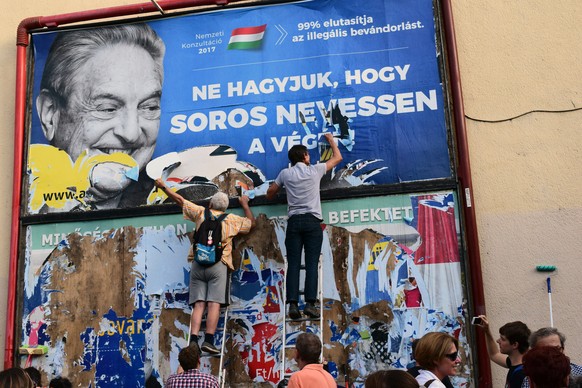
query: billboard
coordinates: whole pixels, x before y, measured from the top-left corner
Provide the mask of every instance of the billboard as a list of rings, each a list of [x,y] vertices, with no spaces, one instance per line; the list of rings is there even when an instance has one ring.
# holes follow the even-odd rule
[[[330,147],[321,135],[332,132],[343,156],[343,162],[322,181],[322,190],[345,189],[365,185],[381,185],[452,177],[439,58],[434,22],[433,1],[425,0],[404,3],[394,0],[382,0],[341,2],[316,0],[280,5],[242,8],[195,14],[141,23],[32,34],[35,56],[28,168],[28,198],[25,214],[127,208],[161,203],[167,198],[153,189],[153,179],[163,176],[174,188],[193,200],[207,198],[219,189],[235,195],[234,186],[253,187],[257,196],[263,195],[280,170],[288,165],[287,150],[295,144],[304,144],[310,151],[312,161],[326,161],[330,156]]]
[[[190,267],[187,258],[193,224],[183,220],[181,214],[145,217],[28,226],[24,270],[20,343],[28,346],[47,345],[48,353],[31,361],[46,376],[65,375],[77,385],[86,387],[161,386],[178,367],[178,353],[187,343],[189,327],[188,284]],[[459,339],[461,363],[459,374],[453,379],[457,387],[471,386],[471,368],[472,360],[463,283],[456,198],[452,192],[429,192],[415,194],[338,200],[322,202],[325,229],[322,250],[323,336],[323,354],[331,373],[339,384],[349,380],[350,386],[361,387],[369,374],[379,369],[404,368],[414,365],[411,355],[412,340],[432,331],[448,332]],[[318,332],[321,328],[314,322],[285,322],[284,288],[286,219],[284,206],[252,207],[259,216],[254,230],[236,242],[228,323],[218,325],[227,332],[217,336],[218,346],[224,345],[225,386],[276,386],[285,374],[297,368],[292,349],[297,335],[304,331]],[[203,356],[201,370],[218,375],[221,367],[217,358]]]

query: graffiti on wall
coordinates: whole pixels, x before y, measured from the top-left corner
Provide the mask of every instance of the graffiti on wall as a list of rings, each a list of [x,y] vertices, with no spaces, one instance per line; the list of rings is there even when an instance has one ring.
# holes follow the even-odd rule
[[[112,228],[104,221],[83,224],[84,230],[61,223],[58,237],[49,226],[29,226],[21,341],[25,345],[43,344],[49,347],[49,353],[32,361],[46,376],[67,375],[83,386],[106,387],[162,383],[178,368],[177,353],[187,342],[190,309],[187,303],[189,265],[186,259],[190,241],[186,232],[191,230],[192,224],[186,225],[178,215],[120,221]],[[324,356],[337,382],[349,381],[360,385],[371,371],[388,367],[405,368],[411,364],[411,340],[431,331],[445,331],[459,337],[465,368],[457,380],[458,387],[467,385],[471,378],[468,366],[472,362],[466,336],[465,313],[454,199],[452,193],[430,194],[376,198],[372,200],[345,200],[322,203],[326,221],[322,254],[323,328]],[[292,344],[300,331],[319,331],[318,325],[284,323],[285,219],[280,213],[285,209],[276,209],[272,216],[260,215],[255,230],[237,240],[228,319],[220,325],[226,330],[224,366],[219,365],[219,358],[203,358],[202,369],[217,374],[224,367],[226,380],[233,386],[253,383],[275,386],[284,374],[294,369]],[[377,231],[392,225],[393,236]],[[348,209],[345,215],[335,209]]]

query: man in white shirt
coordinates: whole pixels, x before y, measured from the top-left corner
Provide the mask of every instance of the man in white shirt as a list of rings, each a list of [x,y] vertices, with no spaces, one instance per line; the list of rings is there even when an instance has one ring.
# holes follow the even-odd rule
[[[274,199],[281,187],[285,185],[288,205],[288,220],[285,244],[287,252],[287,301],[289,305],[289,317],[294,320],[299,319],[301,314],[298,308],[299,294],[299,276],[302,250],[305,249],[305,298],[306,304],[304,310],[305,315],[312,318],[319,318],[319,309],[315,307],[317,301],[318,271],[319,258],[323,237],[321,226],[322,219],[320,197],[320,182],[325,173],[330,170],[342,161],[342,157],[338,147],[331,133],[325,133],[325,137],[332,149],[333,156],[324,163],[310,165],[310,156],[306,147],[302,145],[295,145],[287,153],[292,166],[281,171],[267,191],[267,199]]]

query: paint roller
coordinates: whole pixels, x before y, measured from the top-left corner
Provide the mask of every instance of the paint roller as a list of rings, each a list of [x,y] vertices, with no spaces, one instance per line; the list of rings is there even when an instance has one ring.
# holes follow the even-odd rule
[[[550,322],[550,327],[554,327],[553,321],[552,300],[551,282],[551,278],[548,276],[546,280],[547,284],[547,288],[549,304]],[[536,271],[541,272],[545,272],[550,273],[556,271],[557,267],[553,265],[537,265],[536,267]]]
[[[25,364],[25,368],[31,366],[32,362],[32,357],[36,355],[44,355],[48,353],[48,346],[44,345],[36,345],[32,346],[28,345],[25,345],[19,348],[19,354],[24,355],[28,355],[27,360]]]

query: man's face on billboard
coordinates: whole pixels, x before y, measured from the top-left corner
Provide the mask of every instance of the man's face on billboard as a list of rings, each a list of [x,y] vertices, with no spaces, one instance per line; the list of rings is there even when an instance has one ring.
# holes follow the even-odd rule
[[[97,50],[94,56],[81,66],[77,74],[72,75],[73,91],[67,98],[67,106],[59,110],[55,128],[53,145],[66,151],[74,162],[83,150],[87,149],[90,156],[98,154],[110,154],[114,152],[123,152],[133,157],[139,165],[141,171],[150,160],[154,151],[159,127],[162,80],[155,68],[155,62],[145,50],[139,47],[120,44]]]

